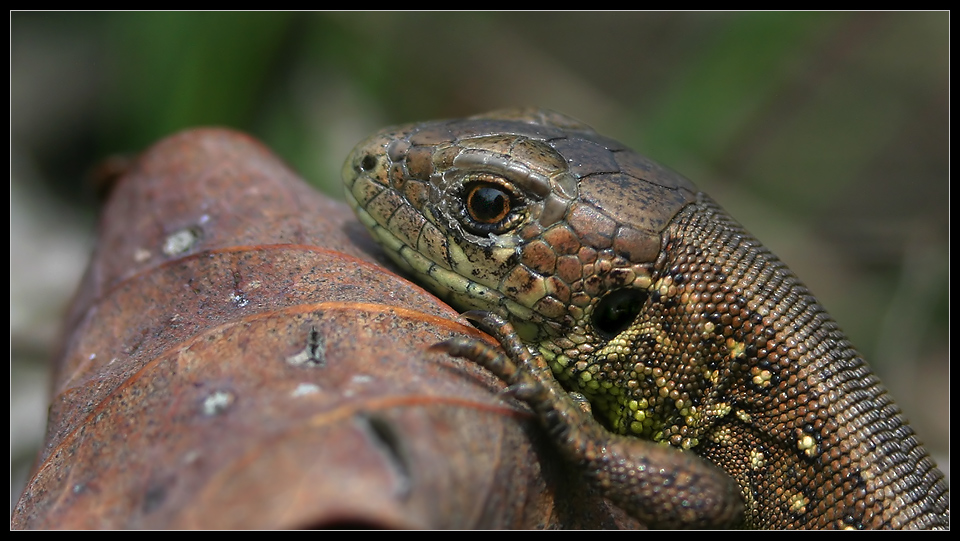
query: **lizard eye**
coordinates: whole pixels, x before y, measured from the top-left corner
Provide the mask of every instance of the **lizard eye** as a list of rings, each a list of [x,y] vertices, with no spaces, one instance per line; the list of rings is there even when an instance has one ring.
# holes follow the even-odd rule
[[[592,319],[595,330],[603,337],[607,339],[612,338],[630,327],[640,313],[648,296],[645,290],[633,288],[625,288],[607,293],[594,308]]]
[[[499,234],[504,233],[514,228],[524,218],[522,213],[523,203],[508,187],[496,182],[485,180],[472,180],[464,183],[461,194],[462,214],[462,222],[465,228],[478,235]]]
[[[477,183],[468,187],[466,195],[466,208],[471,218],[478,222],[486,224],[495,224],[508,216],[511,208],[511,202],[509,196],[497,186],[484,183]]]

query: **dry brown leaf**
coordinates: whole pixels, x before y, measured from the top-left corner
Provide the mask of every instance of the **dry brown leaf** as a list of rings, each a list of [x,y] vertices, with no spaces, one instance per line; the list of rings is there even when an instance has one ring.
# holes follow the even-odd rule
[[[496,394],[504,389],[492,376],[468,362],[424,351],[428,346],[459,334],[487,339],[439,300],[380,265],[378,251],[347,208],[313,191],[256,140],[228,130],[200,129],[172,136],[145,152],[115,184],[103,212],[98,247],[71,307],[57,364],[46,442],[11,521],[14,528],[293,528],[316,527],[455,528],[610,527],[632,524],[594,495],[554,456],[525,409]]]

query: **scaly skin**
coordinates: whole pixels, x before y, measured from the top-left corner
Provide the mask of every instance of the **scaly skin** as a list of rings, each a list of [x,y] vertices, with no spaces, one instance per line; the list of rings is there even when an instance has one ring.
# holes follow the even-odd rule
[[[823,308],[787,268],[691,182],[565,116],[542,110],[515,110],[466,119],[409,125],[385,130],[358,144],[344,166],[347,199],[392,258],[429,288],[475,320],[503,344],[503,352],[466,339],[442,344],[437,348],[479,362],[506,382],[536,411],[561,448],[604,494],[650,527],[861,528],[948,528],[949,498],[945,480],[882,385]],[[592,414],[565,391],[582,393],[593,407]]]

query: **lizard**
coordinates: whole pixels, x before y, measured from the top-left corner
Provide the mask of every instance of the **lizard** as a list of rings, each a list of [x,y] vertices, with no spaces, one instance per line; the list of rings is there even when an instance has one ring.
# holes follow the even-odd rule
[[[563,453],[603,495],[648,526],[661,528],[890,529],[949,528],[949,495],[945,479],[882,384],[819,302],[787,267],[691,181],[564,114],[529,108],[498,111],[484,115],[386,128],[356,145],[342,168],[346,197],[361,221],[399,266],[498,340],[500,349],[466,338],[449,340],[432,348],[479,363],[508,384],[508,390],[531,407]]]

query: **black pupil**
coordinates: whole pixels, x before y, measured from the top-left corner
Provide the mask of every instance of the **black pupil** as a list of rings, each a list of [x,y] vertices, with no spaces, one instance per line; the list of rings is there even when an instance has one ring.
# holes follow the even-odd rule
[[[621,289],[609,293],[598,303],[593,313],[593,324],[598,333],[607,339],[612,338],[628,328],[635,320],[641,311],[647,297],[647,291],[639,289]]]
[[[504,219],[510,213],[510,198],[502,189],[489,185],[482,184],[473,187],[468,191],[467,208],[471,217],[478,222],[486,224],[495,224]]]

